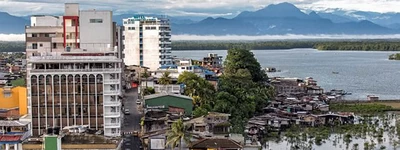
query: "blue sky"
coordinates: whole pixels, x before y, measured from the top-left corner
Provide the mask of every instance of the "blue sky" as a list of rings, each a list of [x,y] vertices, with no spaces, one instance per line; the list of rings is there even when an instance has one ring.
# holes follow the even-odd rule
[[[357,11],[355,10],[381,12],[400,12],[400,0],[0,0],[0,11],[4,11],[14,15],[25,16],[35,14],[63,14],[63,3],[68,2],[81,3],[81,9],[102,9],[113,10],[115,14],[133,12],[146,14],[147,13],[175,16],[220,17],[228,17],[237,15],[239,12],[247,10],[251,11],[260,9],[270,4],[284,2],[289,2],[304,10],[329,11],[334,10]]]

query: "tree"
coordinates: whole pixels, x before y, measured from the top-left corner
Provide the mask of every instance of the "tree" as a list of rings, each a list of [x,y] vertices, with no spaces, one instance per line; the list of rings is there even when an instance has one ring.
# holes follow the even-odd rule
[[[254,56],[254,54],[248,50],[244,49],[230,49],[229,51],[228,49],[228,54],[226,59],[224,63],[224,74],[229,75],[227,76],[238,74],[244,71],[246,71],[242,69],[246,69],[250,72],[252,81],[257,82],[262,82],[267,80],[267,78],[266,73],[262,70],[260,65],[259,63]]]
[[[209,104],[211,103],[216,91],[215,90],[214,86],[209,82],[203,78],[200,77],[194,73],[190,72],[183,72],[178,78],[178,83],[180,83],[185,85],[185,95],[192,97],[194,101],[195,106],[201,106],[205,104]]]
[[[172,83],[172,78],[170,76],[170,72],[166,71],[168,72],[164,72],[161,78],[159,78],[158,82],[163,85],[168,85]]]
[[[166,136],[167,134],[167,140],[166,144],[168,147],[168,145],[173,149],[175,149],[176,146],[179,145],[179,150],[183,149],[182,148],[182,139],[187,145],[191,143],[190,142],[191,135],[187,132],[187,128],[183,123],[182,119],[179,119],[171,125],[171,129],[167,131]]]
[[[141,76],[141,78],[145,78],[146,80],[145,85],[147,90],[148,86],[147,81],[150,76],[150,75],[147,71],[147,69]]]

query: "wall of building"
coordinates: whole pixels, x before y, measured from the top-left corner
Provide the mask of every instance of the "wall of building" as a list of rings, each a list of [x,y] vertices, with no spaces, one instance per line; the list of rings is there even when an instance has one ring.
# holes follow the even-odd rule
[[[139,25],[140,25],[139,21],[136,21],[135,24],[124,24],[124,30],[123,34],[124,38],[123,43],[124,47],[123,54],[123,58],[125,65],[129,66],[132,65],[140,65],[139,53],[140,51],[140,40],[139,36],[140,34]]]
[[[152,71],[157,70],[160,66],[160,48],[159,43],[160,45],[159,36],[159,25],[143,25],[143,66],[149,67],[150,69],[148,70]],[[147,28],[154,28],[152,29],[145,29]]]
[[[173,96],[160,96],[162,97],[158,97],[150,99],[145,100],[145,103],[146,107],[149,106],[164,106],[164,110],[169,110],[168,106],[172,106],[176,107],[183,108],[185,109],[185,113],[186,115],[190,115],[192,114],[193,104],[192,100]]]
[[[61,17],[55,16],[32,16],[31,19],[31,26],[62,26],[62,15]]]
[[[112,11],[87,10],[80,12],[79,21],[80,25],[80,47],[83,49],[90,49],[99,50],[103,49],[104,51],[109,45],[112,49],[114,45],[113,38],[114,40],[114,33],[112,18]]]
[[[11,89],[11,95],[7,96],[8,95],[4,95],[4,88],[0,88],[0,109],[5,109],[18,108],[19,106],[19,115],[22,116],[26,114],[27,114],[27,91],[25,87],[15,87]]]

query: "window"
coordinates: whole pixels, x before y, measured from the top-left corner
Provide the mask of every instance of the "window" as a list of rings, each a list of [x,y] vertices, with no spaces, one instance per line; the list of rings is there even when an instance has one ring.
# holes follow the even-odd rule
[[[115,134],[116,132],[116,128],[112,128],[111,130],[112,134]]]
[[[37,49],[38,47],[37,43],[32,43],[32,49]]]
[[[53,47],[53,48],[57,48],[57,43],[52,43]]]
[[[116,112],[116,107],[111,107],[111,112]]]
[[[42,46],[43,48],[43,44],[39,44],[41,48]]]
[[[90,19],[90,23],[103,23],[103,20],[101,19]]]
[[[38,37],[38,35],[36,34],[32,34],[32,37]]]
[[[50,37],[51,36],[47,33],[43,35],[46,37]]]
[[[128,30],[135,30],[135,27],[128,27]]]
[[[111,118],[111,123],[116,123],[116,118]]]

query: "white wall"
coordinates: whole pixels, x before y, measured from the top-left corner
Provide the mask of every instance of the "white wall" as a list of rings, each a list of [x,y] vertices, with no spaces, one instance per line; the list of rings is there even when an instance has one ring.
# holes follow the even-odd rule
[[[80,47],[83,49],[87,49],[94,50],[99,49],[99,50],[103,49],[103,50],[107,48],[108,45],[112,48],[114,44],[113,41],[114,35],[113,31],[112,12],[110,11],[86,10],[88,11],[82,11],[81,10],[79,19],[80,25]],[[103,23],[91,23],[90,20],[93,19],[101,19]]]
[[[160,51],[159,40],[159,29],[158,31],[159,25],[143,25],[143,54],[144,52],[143,57],[144,63],[143,65],[150,68],[149,70],[152,71],[157,70],[160,66],[160,57],[159,59],[160,54],[159,49]],[[146,27],[156,27],[156,29],[154,30],[146,30]]]
[[[50,16],[32,16],[31,19],[31,26],[62,26],[62,17]]]
[[[66,3],[64,9],[65,7],[65,12],[64,16],[79,16],[79,4],[77,3]]]
[[[123,55],[124,53],[124,58],[123,58],[125,65],[140,65],[140,54],[139,56],[140,48],[140,40],[139,36],[140,32],[139,27],[139,22],[137,21],[136,20],[135,24],[124,24],[124,30],[123,35],[125,36],[125,40],[123,40],[124,48]],[[129,27],[133,27],[136,29],[134,30],[128,30]]]

